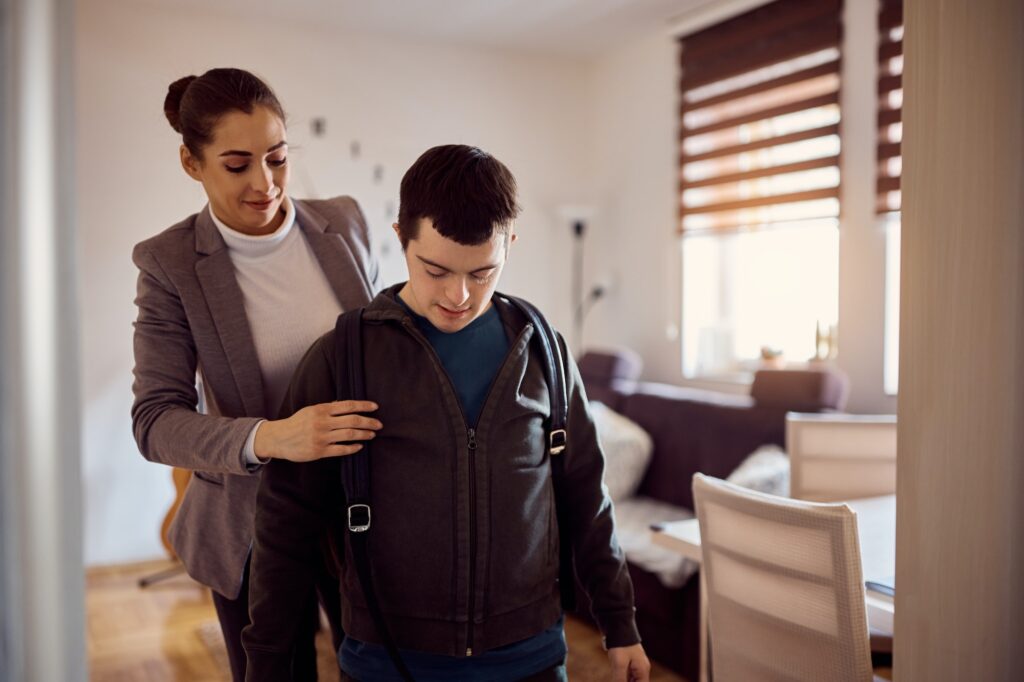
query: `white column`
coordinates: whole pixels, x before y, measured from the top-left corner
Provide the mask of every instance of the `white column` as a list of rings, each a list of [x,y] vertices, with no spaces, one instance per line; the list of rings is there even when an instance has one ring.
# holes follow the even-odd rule
[[[844,4],[841,108],[842,112],[841,203],[839,285],[839,346],[837,362],[853,382],[848,409],[853,412],[884,413],[895,411],[895,399],[885,395],[883,385],[885,272],[886,234],[875,214],[877,84],[878,4],[876,0],[847,0]]]
[[[4,0],[0,17],[2,36],[2,154],[0,182],[0,258],[2,269],[0,309],[0,423],[0,531],[3,623],[0,674],[5,680],[38,682],[86,680],[79,445],[78,358],[74,265],[74,209],[71,116],[72,5],[70,0]]]
[[[1019,681],[1024,664],[1024,398],[1024,5],[1017,0],[905,0],[902,274],[901,285],[897,564],[894,672],[900,682],[958,680]]]

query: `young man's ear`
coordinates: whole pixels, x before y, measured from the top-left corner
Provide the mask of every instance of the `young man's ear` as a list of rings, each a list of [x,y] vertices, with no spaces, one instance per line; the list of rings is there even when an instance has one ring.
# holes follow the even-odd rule
[[[391,225],[394,231],[399,240],[403,253],[405,252],[407,244],[402,243],[402,235],[401,230],[399,224],[396,222]]]
[[[198,160],[194,157],[186,146],[183,143],[180,147],[180,156],[181,164],[186,173],[192,178],[197,181],[202,181],[202,177],[199,166]]]

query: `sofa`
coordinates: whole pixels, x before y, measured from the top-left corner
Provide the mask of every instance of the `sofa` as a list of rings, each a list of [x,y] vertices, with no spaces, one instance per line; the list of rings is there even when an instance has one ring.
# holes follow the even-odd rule
[[[649,435],[653,448],[635,495],[674,506],[692,515],[691,478],[698,472],[726,479],[752,452],[769,443],[785,448],[786,412],[813,412],[842,410],[849,387],[844,375],[831,368],[803,370],[761,370],[755,373],[749,395],[731,394],[672,385],[638,381],[642,364],[636,355],[627,351],[591,351],[580,357],[579,368],[590,402],[598,401],[637,424]],[[629,566],[634,586],[637,623],[649,657],[694,682],[699,676],[699,579],[691,575],[681,587],[667,587],[662,578],[630,561]],[[589,619],[589,601],[578,588],[577,614]]]

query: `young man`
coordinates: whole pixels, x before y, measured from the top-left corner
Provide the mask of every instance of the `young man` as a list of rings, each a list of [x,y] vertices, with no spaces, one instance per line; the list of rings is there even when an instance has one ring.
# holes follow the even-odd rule
[[[560,542],[572,543],[578,577],[592,599],[594,616],[604,634],[614,681],[648,680],[649,665],[635,628],[632,586],[614,531],[611,503],[602,486],[603,459],[577,369],[560,342],[568,383],[567,447],[564,453],[564,524],[571,536],[559,538],[546,425],[550,407],[543,358],[531,336],[538,333],[517,308],[495,293],[512,241],[517,208],[515,179],[504,165],[478,148],[454,145],[430,148],[402,178],[397,233],[407,260],[410,280],[380,293],[363,312],[363,356],[367,398],[380,405],[375,415],[386,426],[374,437],[371,456],[372,528],[367,534],[374,588],[386,625],[415,681],[438,680],[565,680],[565,646],[558,581]],[[402,679],[381,640],[359,581],[344,526],[336,523],[346,512],[338,458],[301,465],[276,459],[265,467],[257,512],[250,591],[252,623],[243,634],[249,664],[247,681],[288,679],[290,655],[306,595],[313,589],[313,571],[322,535],[333,533],[332,545],[337,548],[346,638],[339,653],[344,676],[363,682]],[[333,331],[318,340],[298,367],[283,408],[285,413],[335,399],[335,340]],[[353,440],[353,434],[342,429],[333,440]]]

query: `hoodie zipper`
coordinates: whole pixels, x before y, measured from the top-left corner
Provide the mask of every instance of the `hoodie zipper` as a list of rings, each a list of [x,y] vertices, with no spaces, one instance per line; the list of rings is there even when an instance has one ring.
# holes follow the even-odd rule
[[[470,488],[469,492],[471,513],[469,521],[470,531],[470,560],[469,589],[467,647],[466,656],[470,658],[473,654],[473,636],[474,632],[473,621],[475,610],[476,570],[476,491],[475,480],[476,474],[475,467],[477,443],[475,428],[469,428],[467,432],[468,437],[467,441]]]
[[[469,613],[466,657],[473,657],[473,620],[475,611],[476,543],[476,496],[475,473],[476,452],[478,444],[474,426],[467,429],[467,442],[470,483],[470,507],[472,511],[470,518],[470,560],[472,569],[470,575]],[[513,350],[519,343],[522,337],[530,327],[529,323],[509,345],[509,350],[498,369],[481,404],[481,416],[489,401],[498,378],[502,373],[513,355]]]
[[[458,400],[458,394],[452,381],[434,348],[418,329],[410,318],[404,316],[400,322],[420,344],[424,346],[431,355],[436,365],[440,367],[456,400],[462,422],[466,428],[468,457],[470,510],[469,519],[470,545],[469,566],[469,592],[467,630],[467,642],[466,657],[473,657],[476,568],[477,541],[476,536],[476,504],[475,455],[478,444],[475,428],[469,426],[464,410]],[[482,414],[490,399],[495,384],[513,355],[513,351],[532,325],[529,322],[509,345],[509,350],[498,369],[481,406],[480,414]]]

